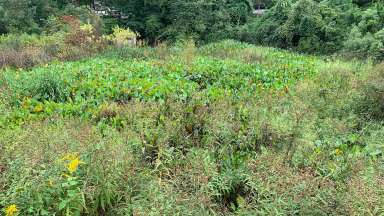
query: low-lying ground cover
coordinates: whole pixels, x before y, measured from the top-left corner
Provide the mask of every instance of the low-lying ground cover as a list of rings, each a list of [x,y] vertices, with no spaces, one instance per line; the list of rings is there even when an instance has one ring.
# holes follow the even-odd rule
[[[262,50],[264,56],[262,61],[252,60],[252,64],[228,58],[224,59],[217,58],[212,51],[213,56],[199,55],[198,50],[192,50],[189,54],[175,48],[167,54],[149,53],[154,51],[148,51],[148,55],[143,52],[142,57],[149,56],[144,59],[137,58],[123,59],[118,59],[114,57],[99,57],[76,62],[63,63],[59,62],[44,66],[35,68],[28,71],[8,69],[2,72],[4,89],[9,92],[11,106],[19,107],[14,114],[32,116],[36,114],[40,116],[44,113],[50,115],[54,113],[65,115],[88,115],[97,112],[97,108],[108,103],[114,103],[123,104],[133,99],[163,101],[169,98],[181,101],[187,101],[194,96],[198,95],[208,101],[214,100],[225,97],[237,98],[252,97],[264,89],[270,89],[278,91],[284,90],[297,81],[315,74],[320,61],[312,57],[305,57],[271,49]],[[247,46],[240,43],[226,42],[231,46]],[[253,59],[253,52],[248,56]],[[158,58],[166,55],[164,60]],[[203,47],[202,53],[207,52]]]
[[[197,48],[192,43],[168,47],[161,45],[155,48],[120,48],[93,59],[62,63],[58,62],[28,70],[1,70],[0,139],[0,207],[9,212],[14,211],[23,215],[275,215],[383,215],[384,193],[383,146],[384,128],[382,124],[384,67],[356,62],[348,63],[300,55],[269,48],[257,47],[232,41],[224,41]]]

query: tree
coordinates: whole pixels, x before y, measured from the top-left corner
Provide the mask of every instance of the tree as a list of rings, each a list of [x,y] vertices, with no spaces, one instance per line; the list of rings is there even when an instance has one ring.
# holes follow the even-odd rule
[[[192,37],[204,41],[218,39],[233,34],[233,29],[237,26],[242,25],[247,21],[247,17],[250,13],[251,9],[247,0],[192,0],[188,1],[182,0],[149,0],[145,1],[139,0],[106,0],[105,3],[122,11],[129,16],[128,22],[125,24],[132,29],[139,32],[145,38],[151,42],[158,40],[174,40],[181,37]]]
[[[242,35],[242,39],[248,42],[265,45],[286,48],[288,44],[286,40],[286,36],[283,31],[283,26],[287,19],[292,6],[292,0],[281,0],[274,2],[273,6],[261,17],[256,17],[250,20],[244,28]]]
[[[0,7],[3,8],[3,12],[0,15],[1,15],[0,19],[5,23],[4,28],[6,33],[13,32],[19,32],[38,33],[38,25],[33,18],[36,16],[36,7],[33,5],[31,0],[0,0]]]

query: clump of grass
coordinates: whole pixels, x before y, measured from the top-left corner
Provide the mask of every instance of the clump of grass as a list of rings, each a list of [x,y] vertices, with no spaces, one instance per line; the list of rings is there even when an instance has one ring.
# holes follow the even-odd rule
[[[64,102],[68,100],[70,95],[69,84],[67,80],[60,74],[55,73],[55,71],[41,70],[37,72],[30,75],[26,74],[21,74],[17,76],[20,78],[16,78],[4,77],[7,81],[9,90],[13,95],[13,99],[20,105],[25,99],[30,98],[41,102],[48,101],[60,102]]]
[[[29,68],[33,66],[45,63],[50,61],[51,60],[51,56],[47,55],[41,48],[37,47],[31,47],[18,51],[10,49],[5,49],[1,51],[0,58],[0,68],[2,68],[6,66],[9,66],[19,68]]]
[[[384,120],[384,105],[383,101],[384,99],[384,87],[383,83],[384,79],[384,65],[380,64],[373,68],[372,71],[361,86],[359,94],[356,103],[357,112],[365,118],[372,120],[380,121]]]

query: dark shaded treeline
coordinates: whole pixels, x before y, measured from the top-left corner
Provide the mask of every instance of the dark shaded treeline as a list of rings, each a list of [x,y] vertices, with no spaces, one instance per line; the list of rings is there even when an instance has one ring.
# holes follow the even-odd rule
[[[40,33],[48,26],[51,17],[69,14],[80,15],[85,10],[79,10],[79,6],[92,5],[96,2],[118,10],[129,18],[122,20],[110,18],[105,19],[105,31],[115,24],[128,27],[140,33],[141,37],[151,44],[160,41],[175,41],[186,38],[192,38],[200,43],[205,43],[229,38],[270,46],[295,50],[301,52],[320,54],[342,54],[349,57],[367,58],[368,57],[381,61],[384,57],[384,8],[382,0],[281,0],[277,1],[271,0],[148,0],[80,0],[76,1],[68,0],[1,0],[0,5],[0,33],[4,34],[17,32]],[[267,8],[265,13],[259,16],[254,16],[253,9],[262,8]]]

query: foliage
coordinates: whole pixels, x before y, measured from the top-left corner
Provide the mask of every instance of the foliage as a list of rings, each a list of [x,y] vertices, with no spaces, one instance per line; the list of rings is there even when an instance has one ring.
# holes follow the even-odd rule
[[[232,0],[230,1],[217,0],[201,1],[197,0],[189,1],[177,0],[179,1],[145,1],[133,0],[125,1],[115,0],[105,1],[107,4],[119,9],[126,14],[131,14],[130,18],[125,24],[130,28],[137,32],[151,43],[161,40],[167,40],[184,39],[184,37],[192,37],[199,41],[213,41],[220,39],[228,38],[228,35],[234,35],[236,27],[245,23],[247,16],[251,10],[248,1],[243,0],[239,1]]]
[[[245,30],[249,34],[246,39],[254,42],[286,48],[294,48],[299,51],[311,53],[333,53],[340,50],[341,45],[346,34],[343,30],[346,25],[345,14],[343,9],[330,1],[324,1],[318,2],[310,0],[300,0],[295,2],[287,1],[284,4],[281,2],[273,7],[264,15],[260,18],[255,19],[254,23],[250,23]]]
[[[122,47],[130,45],[132,46],[136,45],[136,41],[138,37],[137,33],[134,32],[129,29],[124,29],[117,26],[116,26],[111,30],[113,31],[111,35],[108,35],[104,38],[106,38],[106,40],[113,42],[116,46],[121,48]]]
[[[278,1],[260,17],[253,18],[242,27],[241,34],[242,39],[249,42],[278,47],[283,48],[291,48],[301,52],[321,54],[341,54],[350,58],[365,58],[369,57],[376,60],[382,60],[382,40],[381,36],[383,8],[380,3],[363,4],[350,1],[333,1],[295,0],[293,1]]]
[[[383,12],[384,10],[382,6],[377,5],[377,6],[368,9],[362,13],[360,21],[354,26],[348,39],[345,43],[345,51],[346,55],[350,55],[355,56],[361,58],[372,58],[380,61],[384,59],[384,44],[384,35],[383,24],[384,16]]]
[[[50,20],[54,17],[68,16],[71,15],[76,17],[85,23],[90,21],[96,26],[98,21],[97,17],[90,12],[86,7],[75,7],[70,1],[44,0],[2,0],[0,3],[0,23],[3,23],[0,30],[0,35],[10,33],[16,34],[17,33],[41,33],[49,24]]]
[[[383,40],[384,7],[380,1],[365,0],[361,1],[343,0],[334,1],[324,0],[284,0],[280,1],[262,0],[211,0],[207,1],[195,0],[188,1],[182,0],[154,0],[150,1],[132,0],[107,0],[97,1],[103,6],[107,6],[115,13],[120,14],[118,19],[113,15],[102,18],[98,17],[91,9],[95,1],[83,0],[79,1],[39,0],[1,0],[0,5],[0,34],[42,33],[49,34],[69,31],[73,26],[68,27],[69,23],[63,23],[63,18],[74,17],[82,24],[92,24],[97,34],[106,33],[112,33],[112,26],[119,25],[138,33],[139,38],[153,45],[166,41],[171,42],[176,42],[180,40],[193,39],[200,45],[225,39],[234,39],[257,44],[295,50],[301,52],[324,55],[333,54],[340,55],[348,58],[371,59],[378,61],[383,60]],[[81,49],[74,50],[75,56],[82,56]],[[264,9],[262,13],[253,11],[258,9]]]
[[[69,88],[68,88],[65,80],[53,71],[42,71],[38,72],[34,72],[32,76],[26,76],[29,78],[23,79],[24,74],[18,79],[14,80],[14,83],[8,85],[12,88],[13,94],[17,95],[21,98],[32,98],[38,101],[43,102],[46,100],[50,100],[58,102],[62,101],[66,101],[69,96]],[[16,89],[10,86],[18,86]]]
[[[356,109],[357,113],[365,117],[365,118],[379,121],[383,121],[384,117],[383,113],[384,107],[383,101],[384,97],[383,85],[382,85],[384,77],[384,72],[383,68],[384,68],[382,64],[378,65],[375,68],[365,81],[361,88],[360,94],[357,97],[356,102],[357,100]]]
[[[197,48],[192,40],[169,46],[162,44],[157,47],[123,47],[93,58],[70,62],[54,62],[27,70],[7,68],[0,72],[0,151],[0,209],[15,211],[21,215],[271,215],[326,215],[365,214],[380,215],[383,211],[383,150],[382,146],[383,126],[380,113],[382,98],[381,84],[382,67],[359,62],[345,62],[297,54],[272,48],[260,47],[234,41],[224,41]]]
[[[61,24],[57,27],[61,31],[46,35],[11,34],[0,36],[0,68],[6,67],[27,68],[47,63],[53,60],[73,60],[82,58],[94,54],[98,53],[106,49],[107,43],[98,33],[96,28],[90,24],[82,24],[77,18],[71,16],[63,17],[60,21],[55,19],[54,21]],[[56,30],[50,29],[54,32]]]
[[[2,11],[0,14],[0,19],[4,24],[1,29],[0,34],[3,34],[11,32],[15,33],[17,32],[38,33],[38,25],[34,19],[37,15],[35,9],[45,10],[43,8],[44,6],[39,4],[40,8],[34,8],[35,4],[30,0],[2,0],[0,3],[0,11]],[[36,3],[43,3],[45,1],[36,1]],[[44,12],[40,15],[44,16]]]

